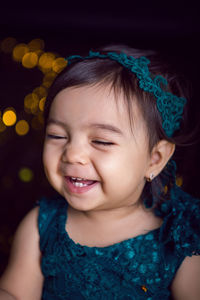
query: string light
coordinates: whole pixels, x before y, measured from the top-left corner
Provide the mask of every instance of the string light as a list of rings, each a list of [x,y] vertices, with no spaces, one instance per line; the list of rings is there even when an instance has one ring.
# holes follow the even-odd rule
[[[40,131],[43,127],[44,122],[43,113],[48,90],[55,78],[67,65],[67,61],[63,57],[59,57],[55,54],[51,52],[44,52],[44,47],[45,45],[43,40],[38,38],[31,40],[28,44],[22,43],[17,43],[16,38],[9,37],[0,42],[0,49],[5,53],[12,53],[13,60],[17,62],[21,62],[24,68],[31,69],[37,66],[39,70],[43,72],[44,74],[42,85],[35,88],[32,93],[25,96],[24,101],[24,110],[26,113],[36,115],[31,119],[31,124],[32,128]],[[24,120],[19,120],[17,123],[17,116],[14,108],[10,108],[5,110],[2,117],[0,113],[0,132],[5,131],[7,126],[11,126],[15,125],[15,130],[18,135],[26,135],[29,131],[30,127],[28,122]]]

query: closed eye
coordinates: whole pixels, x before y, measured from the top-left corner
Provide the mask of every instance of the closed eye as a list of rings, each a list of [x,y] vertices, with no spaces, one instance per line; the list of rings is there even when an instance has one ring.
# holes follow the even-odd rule
[[[115,144],[111,142],[107,142],[98,140],[94,140],[93,143],[98,145],[109,146],[113,145]]]
[[[66,139],[66,137],[57,135],[47,134],[47,138],[52,139]]]

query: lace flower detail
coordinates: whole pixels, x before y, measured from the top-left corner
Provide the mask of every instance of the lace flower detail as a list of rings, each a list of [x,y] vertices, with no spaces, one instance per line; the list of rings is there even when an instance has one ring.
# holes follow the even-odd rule
[[[148,66],[150,62],[147,58],[143,56],[138,58],[134,58],[133,56],[128,56],[124,53],[109,52],[106,54],[102,54],[98,52],[89,51],[89,55],[84,57],[77,55],[73,55],[66,58],[69,64],[74,60],[83,60],[93,58],[108,58],[117,62],[122,65],[136,75],[140,88],[146,92],[153,94],[157,101],[157,107],[160,114],[162,118],[162,126],[167,136],[171,137],[175,131],[179,129],[185,103],[186,103],[186,99],[182,97],[178,97],[167,91],[166,90],[167,85],[167,81],[164,77],[160,75],[154,76],[150,73]]]

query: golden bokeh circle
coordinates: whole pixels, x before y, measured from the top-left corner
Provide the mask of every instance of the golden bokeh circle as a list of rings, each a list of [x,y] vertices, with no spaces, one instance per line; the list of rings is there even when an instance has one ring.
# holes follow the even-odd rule
[[[180,187],[183,185],[183,178],[181,176],[177,176],[176,179],[176,185]]]
[[[51,72],[46,73],[43,78],[43,86],[47,88],[49,88],[53,82],[57,75],[57,73],[53,71],[49,71]]]
[[[24,99],[24,108],[27,113],[31,113],[33,114],[37,112],[38,111],[39,99],[37,95],[38,94],[32,93],[31,93],[27,95],[26,96]]]
[[[15,38],[11,37],[7,37],[9,38],[5,38],[1,43],[1,50],[5,53],[12,53],[13,49],[17,42]]]
[[[15,130],[18,135],[23,136],[27,134],[29,130],[29,125],[27,121],[25,120],[20,120],[16,123],[15,128]]]
[[[34,175],[32,170],[29,168],[25,167],[20,169],[18,174],[21,181],[25,182],[29,182],[33,180]]]
[[[166,184],[164,187],[164,194],[167,194],[168,190],[168,186]]]
[[[55,59],[52,64],[52,70],[57,73],[60,73],[67,65],[67,61],[62,57],[58,57],[60,58]]]
[[[16,122],[17,118],[15,110],[11,108],[12,109],[7,109],[3,114],[2,118],[3,122],[6,126],[13,126]]]
[[[39,105],[40,112],[41,110],[43,113],[45,105],[46,97],[44,97],[40,100]]]
[[[18,62],[21,62],[23,57],[29,50],[28,46],[26,44],[22,43],[18,44],[14,47],[13,52],[13,59]]]
[[[54,54],[50,52],[46,52],[44,53],[40,56],[38,64],[42,71],[47,72],[45,71],[51,70],[53,62],[55,59],[55,54]]]
[[[37,66],[38,60],[38,55],[34,52],[29,52],[25,54],[22,59],[22,65],[26,68],[30,69],[31,68],[35,68],[33,67]]]
[[[47,91],[46,87],[42,86],[38,86],[40,87],[36,87],[33,91],[33,93],[37,95],[39,99],[40,99],[47,96]]]
[[[44,41],[41,39],[37,38],[32,40],[28,43],[28,46],[30,50],[30,51],[34,51],[43,50],[44,48]]]

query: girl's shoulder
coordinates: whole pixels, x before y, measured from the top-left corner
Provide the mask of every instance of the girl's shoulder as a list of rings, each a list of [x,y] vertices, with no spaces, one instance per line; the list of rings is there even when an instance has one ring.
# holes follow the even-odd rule
[[[40,265],[40,259],[41,255],[40,250],[38,246],[39,242],[39,237],[37,225],[38,212],[38,208],[34,208],[26,215],[19,225],[15,234],[14,239],[12,243],[11,255],[10,256],[9,263],[0,281],[0,287],[6,291],[13,295],[18,299],[41,299],[43,276],[41,272]]]
[[[171,201],[163,203],[159,209],[156,213],[159,215],[163,215],[163,224],[160,229],[159,239],[164,246],[170,246],[177,255],[183,257],[195,255],[200,255],[200,199],[195,198],[176,186],[171,190]]]

